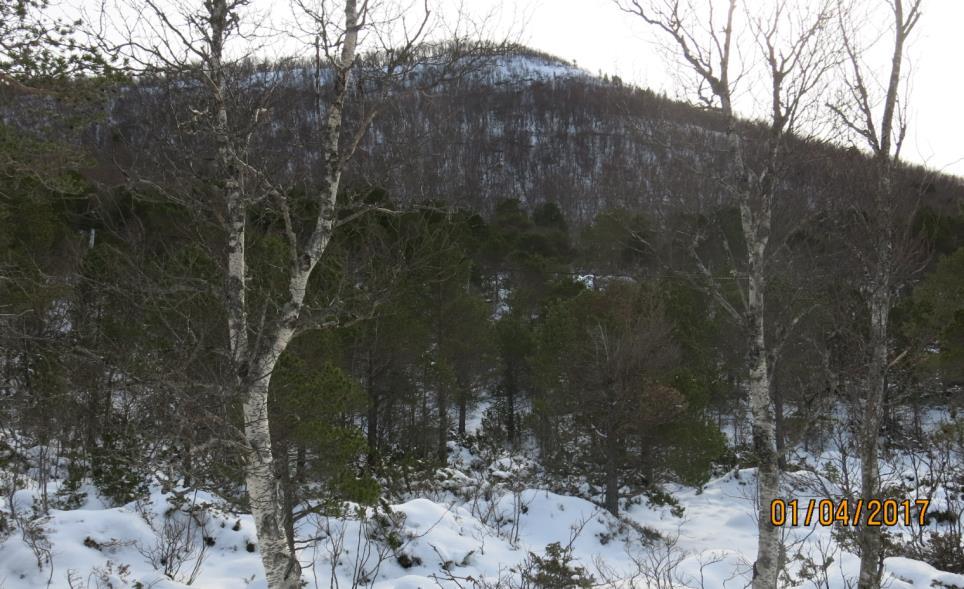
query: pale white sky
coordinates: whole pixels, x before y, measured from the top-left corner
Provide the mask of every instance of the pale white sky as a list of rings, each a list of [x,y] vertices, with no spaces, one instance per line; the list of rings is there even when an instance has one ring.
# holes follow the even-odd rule
[[[685,98],[677,86],[671,69],[653,43],[658,37],[641,20],[618,10],[611,0],[466,0],[472,7],[481,11],[491,8],[499,9],[503,21],[522,29],[521,40],[526,44],[570,60],[593,73],[617,74],[625,80],[666,93],[673,97]],[[918,25],[908,51],[911,87],[908,136],[902,154],[904,159],[964,177],[964,0],[925,0],[922,18]]]

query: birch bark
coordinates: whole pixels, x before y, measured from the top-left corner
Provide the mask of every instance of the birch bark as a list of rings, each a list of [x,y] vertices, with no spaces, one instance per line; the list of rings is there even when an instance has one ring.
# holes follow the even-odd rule
[[[699,101],[716,108],[725,120],[729,166],[719,185],[733,198],[740,214],[741,232],[746,252],[745,265],[746,277],[739,304],[725,294],[718,279],[691,248],[698,268],[712,297],[742,326],[746,344],[747,393],[751,415],[753,448],[758,464],[757,512],[758,526],[758,552],[753,571],[753,589],[773,589],[777,586],[782,554],[780,529],[770,524],[770,505],[780,492],[780,458],[777,445],[772,383],[773,361],[779,344],[768,340],[766,324],[767,294],[770,271],[767,267],[774,201],[777,191],[776,177],[784,157],[784,138],[794,130],[795,120],[831,63],[822,38],[830,11],[829,2],[810,8],[778,2],[770,15],[746,5],[745,11],[756,44],[768,69],[770,114],[767,154],[752,163],[747,161],[744,136],[732,102],[736,82],[731,76],[732,57],[736,40],[734,29],[739,0],[728,0],[723,11],[714,12],[718,3],[708,0],[700,13],[696,2],[681,0],[614,0],[624,11],[634,14],[669,38],[683,61],[695,73]]]
[[[765,324],[766,285],[765,260],[770,221],[770,208],[768,204],[754,212],[750,205],[748,192],[741,195],[741,225],[748,252],[748,276],[746,318],[747,341],[749,346],[747,354],[749,404],[752,418],[752,441],[758,467],[757,511],[758,525],[758,551],[753,574],[753,589],[770,589],[775,588],[780,567],[781,538],[779,528],[770,524],[769,517],[771,502],[779,496],[780,474],[776,438],[776,424],[771,391],[772,380],[767,355],[768,351]],[[772,195],[765,195],[766,200]]]
[[[898,114],[898,97],[901,81],[905,44],[920,18],[922,0],[889,0],[893,21],[893,46],[889,73],[878,127],[875,123],[874,110],[858,52],[854,47],[854,31],[844,30],[844,41],[853,77],[848,81],[848,90],[854,98],[857,115],[849,118],[840,108],[833,108],[844,124],[864,138],[875,156],[878,178],[873,206],[876,234],[870,261],[868,289],[870,322],[869,337],[870,358],[858,440],[861,469],[861,497],[865,504],[880,495],[879,438],[886,404],[890,346],[889,317],[895,303],[895,291],[898,286],[895,225],[893,172],[906,129]],[[879,589],[881,585],[883,554],[882,529],[875,526],[861,525],[857,540],[861,557],[857,589]]]
[[[260,550],[268,587],[272,589],[295,589],[301,586],[301,565],[288,543],[285,531],[285,504],[280,481],[273,457],[268,407],[271,377],[279,359],[294,336],[303,307],[309,278],[331,239],[335,221],[335,206],[340,182],[342,162],[341,138],[342,120],[358,37],[358,17],[355,0],[347,0],[345,7],[345,34],[340,54],[335,64],[335,97],[328,106],[322,146],[326,164],[326,174],[318,195],[319,209],[311,235],[302,248],[295,242],[289,244],[295,253],[290,270],[287,297],[279,318],[260,340],[267,343],[256,350],[249,347],[245,290],[244,228],[246,207],[240,190],[231,190],[235,182],[226,182],[229,215],[228,284],[229,327],[238,385],[243,401],[244,434],[246,447],[245,480],[258,535]],[[235,164],[224,161],[226,173]]]

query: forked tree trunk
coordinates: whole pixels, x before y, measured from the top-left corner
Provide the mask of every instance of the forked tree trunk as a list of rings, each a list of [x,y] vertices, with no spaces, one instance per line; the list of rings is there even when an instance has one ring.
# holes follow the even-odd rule
[[[638,16],[667,35],[678,48],[684,61],[701,82],[700,98],[712,104],[711,97],[719,102],[719,111],[727,123],[726,137],[730,159],[728,173],[720,186],[738,201],[742,233],[746,250],[747,287],[742,309],[738,309],[720,288],[719,279],[694,254],[715,298],[732,317],[744,325],[747,348],[748,398],[752,420],[753,447],[758,461],[758,553],[753,572],[752,589],[776,589],[781,563],[781,538],[779,529],[769,523],[770,506],[780,491],[780,467],[776,441],[776,423],[771,387],[771,369],[768,356],[774,346],[767,340],[765,326],[767,276],[766,257],[771,228],[772,209],[782,157],[781,146],[786,133],[812,83],[821,76],[825,63],[810,45],[816,42],[827,14],[823,11],[785,48],[776,47],[780,10],[757,36],[769,67],[772,115],[770,122],[769,158],[761,173],[755,174],[746,161],[739,122],[733,111],[733,83],[729,77],[734,37],[734,17],[738,12],[739,0],[728,0],[725,23],[714,23],[711,12],[709,27],[695,31],[687,15],[692,6],[679,0],[656,1],[616,0],[622,9]],[[700,39],[704,31],[710,35]]]
[[[225,70],[221,59],[232,16],[226,0],[213,0],[208,6],[211,26],[209,72],[216,109],[214,134],[217,146],[218,171],[226,204],[227,256],[227,276],[225,294],[230,349],[235,371],[235,382],[242,404],[244,442],[246,447],[244,476],[249,500],[256,527],[260,552],[268,585],[272,589],[294,589],[300,586],[301,570],[296,558],[289,548],[284,528],[285,510],[278,477],[274,470],[268,411],[268,394],[271,374],[280,355],[293,335],[293,318],[287,330],[279,328],[273,339],[273,345],[263,353],[251,349],[248,323],[246,241],[247,200],[241,189],[239,158],[233,146],[226,103],[227,87]],[[303,289],[295,309],[288,307],[285,311],[300,311]],[[293,281],[299,277],[296,271],[292,277]],[[252,353],[261,356],[252,360]]]
[[[216,98],[219,106],[217,125],[218,152],[228,211],[228,260],[227,303],[229,335],[244,418],[245,478],[248,496],[257,531],[260,552],[268,587],[272,589],[295,589],[301,586],[301,567],[286,537],[285,522],[289,515],[273,459],[268,407],[271,377],[281,356],[294,336],[304,303],[309,278],[331,239],[335,220],[335,206],[341,176],[342,154],[340,146],[342,119],[351,68],[354,61],[358,32],[356,0],[347,0],[345,7],[345,34],[338,62],[335,66],[334,96],[326,111],[326,128],[321,140],[326,166],[326,174],[317,197],[319,208],[311,234],[304,243],[299,243],[289,226],[288,237],[292,255],[287,296],[279,315],[257,338],[251,339],[246,298],[247,269],[245,251],[246,200],[240,188],[238,156],[232,151],[224,101],[224,86],[219,47],[211,66],[217,74]],[[212,4],[212,15],[220,14],[222,26],[228,20],[225,0],[215,0]],[[265,342],[260,346],[250,342]],[[223,41],[223,35],[214,35]]]
[[[868,138],[878,166],[878,181],[874,211],[877,221],[877,242],[873,255],[874,265],[870,270],[870,362],[865,403],[861,410],[863,425],[859,433],[861,472],[861,497],[865,503],[880,496],[879,459],[879,437],[886,402],[889,349],[889,316],[894,304],[895,272],[895,249],[898,245],[895,238],[894,188],[893,173],[905,129],[900,128],[898,117],[898,98],[902,67],[904,45],[920,18],[921,0],[889,0],[894,20],[894,41],[891,64],[878,135],[873,133],[875,128],[870,108],[863,109],[865,119],[859,125],[871,131]],[[861,525],[858,532],[858,544],[861,558],[857,589],[880,589],[884,554],[881,527]],[[866,107],[867,89],[862,78],[858,76],[853,85],[854,95],[864,97]],[[859,60],[852,50],[849,55],[856,72],[860,72]]]

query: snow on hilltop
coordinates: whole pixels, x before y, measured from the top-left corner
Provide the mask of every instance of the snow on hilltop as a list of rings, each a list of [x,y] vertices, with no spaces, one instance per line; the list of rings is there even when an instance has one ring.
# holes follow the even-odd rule
[[[495,57],[490,65],[484,68],[484,77],[491,83],[518,82],[549,82],[576,79],[590,80],[594,78],[589,72],[560,59],[544,56],[520,54]]]
[[[544,82],[549,83],[557,81],[575,80],[593,81],[599,79],[587,71],[560,58],[524,49],[504,54],[488,57],[472,68],[467,77],[480,84],[494,84]],[[303,65],[283,68],[271,68],[254,72],[247,75],[241,85],[245,87],[255,87],[268,86],[276,84],[306,87],[314,82],[315,71]],[[321,71],[322,83],[330,83],[334,77],[329,69]],[[431,70],[436,66],[418,65],[415,71],[420,72]],[[383,68],[376,71],[384,72]]]

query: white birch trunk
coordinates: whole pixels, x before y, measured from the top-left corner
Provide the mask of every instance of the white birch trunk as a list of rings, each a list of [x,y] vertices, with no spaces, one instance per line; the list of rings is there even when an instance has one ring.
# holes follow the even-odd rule
[[[211,40],[210,77],[216,108],[214,133],[217,146],[218,175],[222,185],[226,211],[227,249],[227,275],[225,294],[230,351],[234,367],[235,383],[243,403],[244,435],[247,452],[245,459],[245,482],[258,536],[259,549],[269,587],[273,589],[295,589],[301,585],[300,566],[288,547],[283,525],[283,505],[273,464],[268,416],[268,394],[270,372],[280,354],[277,346],[272,347],[274,352],[254,363],[258,367],[253,376],[247,301],[246,225],[247,203],[242,190],[238,157],[230,136],[229,119],[225,98],[227,90],[222,58],[223,45],[230,16],[225,0],[218,0],[210,4]]]
[[[747,251],[747,286],[744,319],[747,347],[748,397],[752,422],[751,428],[753,450],[757,460],[758,476],[757,495],[758,551],[753,568],[752,589],[776,589],[781,564],[782,549],[780,529],[770,523],[771,502],[779,497],[780,485],[780,471],[776,440],[776,422],[771,387],[771,381],[765,325],[766,291],[767,284],[766,255],[770,234],[774,186],[769,177],[761,183],[748,168],[745,160],[742,141],[736,129],[736,121],[727,95],[723,108],[729,119],[728,131],[735,175],[740,181],[739,204],[742,234]],[[780,133],[775,133],[771,150],[771,169],[775,166],[778,155],[777,146]],[[762,188],[755,204],[753,183],[760,183]]]
[[[866,505],[871,499],[880,499],[879,453],[879,438],[885,410],[889,351],[889,317],[893,304],[891,267],[893,263],[894,234],[892,226],[893,209],[891,205],[892,187],[890,176],[892,172],[887,152],[882,151],[879,160],[879,178],[875,203],[879,234],[874,255],[875,265],[872,271],[870,299],[870,347],[871,357],[868,375],[865,401],[860,413],[861,425],[859,432],[859,455],[861,467],[861,498]],[[883,555],[882,529],[878,526],[861,525],[858,531],[858,543],[861,558],[858,580],[858,589],[879,589],[881,582]]]
[[[764,292],[765,286],[762,255],[764,246],[756,239],[747,243],[751,250],[749,283],[747,292],[748,352],[749,386],[749,402],[752,419],[752,436],[753,450],[758,462],[757,514],[758,518],[758,552],[754,566],[753,589],[775,589],[780,568],[781,544],[780,528],[772,525],[769,518],[771,502],[779,496],[780,486],[779,458],[776,443],[776,421],[771,392],[771,380],[768,365],[764,318],[765,302]]]
[[[288,545],[284,527],[284,503],[273,460],[268,415],[268,400],[269,378],[265,377],[251,384],[246,392],[243,407],[245,443],[249,449],[245,466],[245,481],[251,509],[258,537],[258,548],[264,568],[267,586],[272,589],[295,589],[301,586],[301,567]]]
[[[279,359],[294,336],[304,303],[308,282],[315,267],[331,239],[335,220],[335,207],[341,176],[342,156],[340,146],[343,112],[351,69],[354,61],[358,32],[356,5],[355,0],[347,0],[345,11],[345,37],[336,71],[335,96],[327,111],[326,129],[321,141],[326,159],[326,174],[319,196],[319,210],[311,236],[300,252],[295,241],[289,244],[295,252],[290,271],[288,298],[274,327],[262,340],[268,343],[261,349],[249,351],[250,361],[236,353],[238,375],[243,397],[244,434],[248,452],[245,471],[247,490],[256,526],[267,584],[270,589],[295,589],[301,586],[301,566],[287,541],[284,525],[286,505],[273,459],[268,408],[271,377]],[[234,262],[229,249],[229,271],[234,285],[241,285],[239,321],[246,323],[243,292],[243,273],[238,281],[233,273],[235,267],[244,268],[242,244],[240,263]],[[232,242],[243,244],[243,234],[232,234]]]
[[[879,471],[879,435],[884,413],[886,390],[886,375],[888,355],[888,321],[891,308],[891,300],[886,283],[879,283],[880,278],[886,280],[886,275],[878,275],[871,301],[871,362],[866,399],[861,415],[862,425],[860,429],[861,497],[865,505],[872,499],[879,499],[880,484]],[[857,533],[861,556],[858,589],[879,589],[881,580],[883,552],[881,527],[862,525]],[[885,268],[878,268],[878,272],[886,274]]]
[[[894,147],[895,129],[904,45],[920,17],[921,0],[890,0],[894,21],[894,44],[877,145],[871,139],[871,146],[875,153],[878,169],[878,184],[875,202],[878,233],[870,284],[870,346],[871,358],[867,383],[866,403],[862,415],[863,424],[860,430],[861,496],[865,504],[871,499],[879,499],[880,489],[879,462],[879,438],[886,402],[889,349],[889,316],[894,304],[894,289],[897,278],[894,274],[895,249],[893,168],[900,145],[904,130],[896,132],[897,143]],[[881,527],[861,525],[857,535],[861,558],[857,589],[880,589],[884,553]],[[873,130],[872,117],[868,110],[866,124],[867,128]],[[863,81],[858,79],[858,90],[864,90]]]

